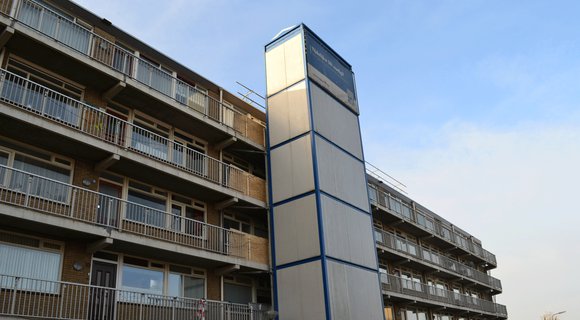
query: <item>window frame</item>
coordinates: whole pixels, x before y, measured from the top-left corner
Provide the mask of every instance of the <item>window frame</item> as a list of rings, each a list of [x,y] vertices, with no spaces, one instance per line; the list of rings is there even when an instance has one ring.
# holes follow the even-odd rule
[[[18,291],[31,292],[35,292],[58,295],[60,294],[60,285],[58,282],[62,281],[62,277],[64,264],[64,259],[65,243],[61,241],[49,239],[32,235],[19,233],[0,229],[0,234],[12,235],[14,236],[37,240],[38,242],[38,247],[30,246],[22,244],[0,240],[0,244],[17,248],[22,248],[42,252],[54,253],[59,255],[59,263],[56,280],[39,279],[23,277],[24,279],[31,279],[40,281],[44,281],[52,283],[57,283],[54,287],[54,292],[43,290],[33,290],[36,288],[22,288]],[[46,243],[59,246],[58,250],[53,248],[47,247]],[[23,276],[15,276],[7,275],[10,277],[21,277]],[[0,289],[4,288],[0,283]]]
[[[61,156],[57,154],[32,146],[11,140],[13,139],[3,138],[0,141],[0,152],[8,155],[6,167],[10,169],[4,172],[3,181],[0,181],[0,188],[11,188],[10,183],[12,176],[12,170],[19,170],[24,172],[28,171],[15,168],[14,167],[16,155],[60,169],[68,170],[69,174],[68,181],[60,181],[37,174],[29,173],[46,179],[67,185],[68,191],[65,196],[66,200],[62,201],[41,195],[33,195],[37,198],[60,203],[66,204],[70,203],[72,187],[68,187],[73,185],[74,171],[75,164],[73,159]],[[45,155],[49,160],[24,152],[26,151],[14,149],[14,147],[21,147],[23,149],[28,149],[30,151]],[[13,144],[13,148],[5,144]],[[67,161],[69,165],[62,162],[63,161]],[[13,190],[16,192],[24,192]]]

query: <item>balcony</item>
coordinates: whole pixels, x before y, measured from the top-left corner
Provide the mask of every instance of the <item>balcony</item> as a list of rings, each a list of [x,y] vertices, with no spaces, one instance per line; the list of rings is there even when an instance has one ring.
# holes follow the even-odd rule
[[[83,102],[76,100],[3,69],[0,69],[0,101],[34,114],[100,140],[172,166],[218,185],[232,189],[252,198],[262,201],[266,199],[265,180],[232,166],[224,163],[205,154],[131,123],[104,112]]]
[[[506,306],[489,301],[452,291],[431,286],[421,283],[387,274],[381,274],[381,279],[382,289],[388,294],[394,293],[399,294],[404,298],[413,300],[422,299],[424,303],[442,306],[449,308],[488,314],[501,318],[507,318],[507,310]]]
[[[46,36],[103,65],[119,73],[123,76],[134,80],[184,106],[202,115],[208,120],[232,129],[242,137],[262,147],[265,145],[265,125],[258,120],[251,117],[249,113],[245,113],[210,96],[205,92],[181,80],[174,75],[110,41],[48,7],[31,0],[0,1],[0,12],[13,18],[24,25]]]
[[[402,201],[388,193],[382,191],[373,187],[369,189],[371,204],[393,215],[430,234],[436,235],[447,242],[468,253],[484,261],[493,266],[497,266],[496,258],[493,254],[461,236],[454,231],[451,227],[445,225],[439,221],[435,221],[432,217],[410,207]]]
[[[268,320],[266,306],[255,304],[246,305],[200,299],[167,296],[66,282],[59,282],[24,278],[5,275],[0,275],[0,315],[29,318],[56,319],[108,319],[131,320],[153,319],[160,320],[188,320],[195,319],[218,320],[225,319],[248,320]]]
[[[442,268],[454,274],[458,274],[474,280],[494,289],[495,291],[502,292],[501,281],[484,273],[459,262],[454,260],[402,238],[396,236],[389,232],[376,228],[375,231],[375,239],[378,244],[403,254],[403,256],[410,256],[415,259],[419,260],[437,268]]]
[[[269,249],[267,240],[236,231],[230,230],[146,206],[50,179],[12,168],[0,165],[0,202],[29,209],[110,229],[123,233],[129,233],[201,250],[242,259],[263,265],[268,265],[267,255],[261,254]]]

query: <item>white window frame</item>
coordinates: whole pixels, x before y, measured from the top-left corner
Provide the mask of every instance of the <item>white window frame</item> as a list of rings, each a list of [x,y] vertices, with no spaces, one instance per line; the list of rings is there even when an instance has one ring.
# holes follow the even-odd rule
[[[30,250],[34,250],[42,252],[56,253],[60,256],[59,263],[59,268],[56,280],[36,279],[35,280],[51,282],[60,282],[62,278],[62,275],[64,263],[64,252],[65,246],[64,242],[60,241],[43,238],[35,236],[8,231],[0,230],[0,233],[26,238],[37,240],[39,241],[38,247],[29,246],[12,242],[0,241],[0,245],[1,244],[18,248],[24,248]],[[60,285],[57,283],[51,291],[41,290],[34,290],[37,288],[31,288],[19,289],[19,291],[35,292],[39,292],[53,294],[58,294],[60,291]],[[46,243],[60,246],[59,250],[55,249],[46,247]],[[0,288],[5,288],[0,284]],[[18,276],[10,276],[13,277],[20,277]]]

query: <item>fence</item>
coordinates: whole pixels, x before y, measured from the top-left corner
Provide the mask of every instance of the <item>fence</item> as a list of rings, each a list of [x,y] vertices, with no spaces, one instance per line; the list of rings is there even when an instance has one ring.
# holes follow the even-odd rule
[[[388,274],[381,274],[382,289],[387,291],[394,292],[423,299],[435,301],[453,306],[501,316],[507,316],[507,310],[505,306],[486,300],[437,287],[428,285],[408,279],[401,278]]]
[[[406,220],[431,233],[439,235],[440,237],[491,264],[497,265],[496,256],[455,232],[451,228],[421,212],[412,208],[399,199],[370,185],[369,187],[370,200],[372,204],[385,209],[389,212]]]
[[[109,227],[120,231],[133,233],[226,255],[248,258],[247,239],[246,235],[206,223],[103,194],[1,165],[0,166],[0,202],[24,207],[97,225]]]
[[[265,181],[233,166],[229,165],[198,151],[139,126],[119,118],[15,74],[0,68],[0,100],[32,113],[36,114],[106,142],[114,144],[145,156],[168,164],[212,182],[235,190],[252,197],[265,201],[265,192],[256,193],[252,190],[261,190],[260,185]]]
[[[65,45],[86,56],[122,73],[131,78],[196,111],[221,124],[231,128],[243,136],[263,146],[265,133],[265,126],[252,118],[249,114],[243,113],[227,104],[213,98],[203,91],[179,79],[171,73],[125,49],[97,34],[78,23],[73,18],[37,2],[29,0],[1,0],[0,5],[0,12],[11,16],[23,24]]]
[[[470,278],[485,284],[497,290],[501,290],[502,289],[500,280],[490,276],[480,271],[426,248],[386,231],[376,228],[375,231],[375,238],[378,243],[384,246],[414,257],[415,258],[443,268]]]
[[[167,296],[140,292],[93,286],[67,282],[41,280],[5,275],[0,275],[0,315],[49,319],[140,320],[148,319],[167,320],[267,320],[265,308],[260,305],[250,304],[246,305],[200,299]]]

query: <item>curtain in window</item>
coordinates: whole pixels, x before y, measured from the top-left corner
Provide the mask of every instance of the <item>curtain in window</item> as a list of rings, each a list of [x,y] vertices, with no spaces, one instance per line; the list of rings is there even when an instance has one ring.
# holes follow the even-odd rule
[[[58,253],[43,251],[36,249],[14,246],[0,243],[0,274],[10,276],[26,278],[19,280],[18,288],[23,290],[54,293],[58,291],[58,284],[50,281],[59,281],[61,255]],[[9,278],[2,278],[3,280],[0,284],[2,288],[13,288],[15,279],[11,277]]]
[[[27,158],[21,155],[16,155],[14,161],[14,168],[60,182],[45,180],[40,178],[34,177],[28,190],[30,194],[41,197],[62,202],[67,202],[70,187],[64,184],[69,182],[70,171],[65,169],[60,168],[35,160]],[[27,190],[28,179],[28,175],[18,172],[13,172],[10,184],[11,189],[24,192]]]

